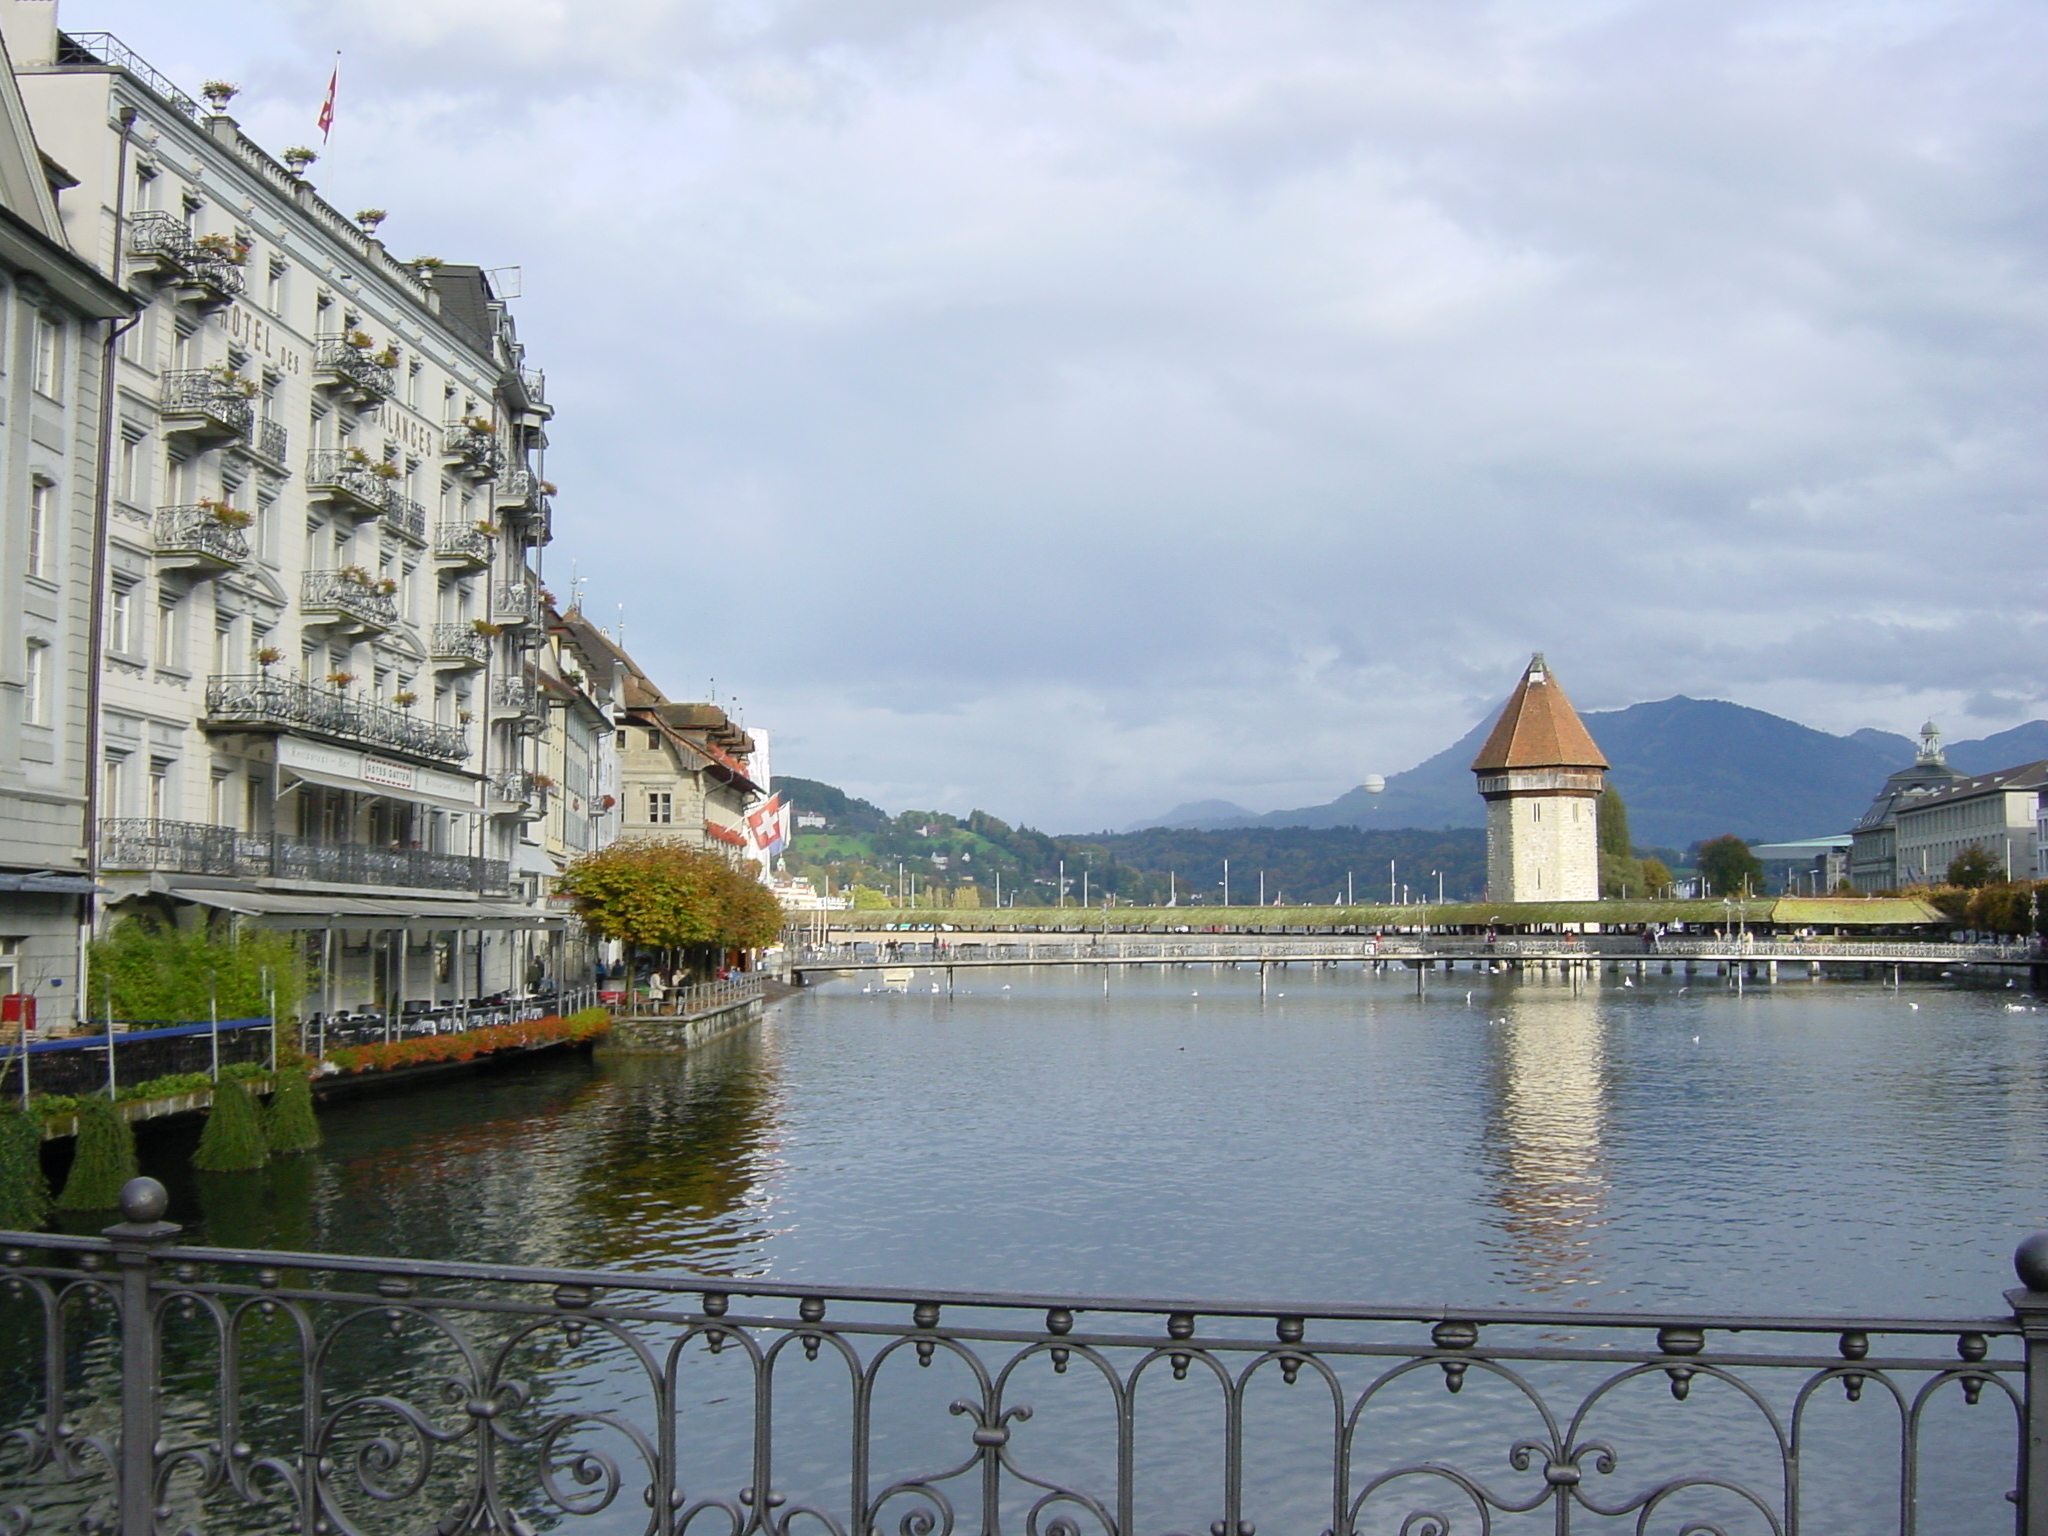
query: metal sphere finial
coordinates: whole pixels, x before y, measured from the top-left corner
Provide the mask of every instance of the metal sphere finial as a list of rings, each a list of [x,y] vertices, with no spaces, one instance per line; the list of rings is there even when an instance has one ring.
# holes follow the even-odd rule
[[[136,1225],[148,1225],[162,1220],[168,1208],[168,1192],[160,1182],[147,1176],[140,1176],[124,1183],[119,1196],[119,1207],[125,1222]]]
[[[2048,1292],[2048,1232],[2036,1232],[2021,1242],[2014,1253],[2014,1267],[2021,1284],[2030,1291]]]

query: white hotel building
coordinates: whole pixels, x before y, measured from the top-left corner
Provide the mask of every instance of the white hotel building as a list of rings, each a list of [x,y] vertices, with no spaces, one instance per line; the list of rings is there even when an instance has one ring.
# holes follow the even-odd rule
[[[476,996],[511,987],[550,951],[540,886],[547,864],[530,832],[542,793],[532,775],[547,707],[531,662],[543,623],[538,554],[549,538],[550,488],[539,476],[549,410],[503,303],[478,267],[407,265],[241,132],[232,117],[194,102],[105,35],[60,33],[54,0],[0,0],[0,24],[40,149],[69,182],[56,201],[71,248],[135,296],[140,319],[116,344],[105,525],[104,654],[74,688],[98,724],[86,864],[119,903],[194,904],[316,934],[334,979],[314,1008],[396,995]]]

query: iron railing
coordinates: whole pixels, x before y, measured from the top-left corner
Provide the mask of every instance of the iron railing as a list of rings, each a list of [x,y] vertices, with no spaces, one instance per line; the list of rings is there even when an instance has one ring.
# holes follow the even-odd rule
[[[183,271],[199,260],[199,248],[195,237],[183,219],[169,213],[160,211],[146,211],[131,215],[128,222],[128,251],[131,256],[149,257]]]
[[[615,1011],[638,1015],[672,1016],[686,1018],[714,1012],[764,997],[768,978],[767,973],[756,971],[718,980],[692,984],[669,990],[657,997],[650,987],[644,985],[629,994],[626,1001],[615,1006]]]
[[[496,543],[494,535],[472,523],[445,521],[436,524],[433,549],[438,557],[460,561],[479,566],[488,565],[495,553]]]
[[[162,375],[159,411],[166,418],[195,419],[211,434],[227,437],[246,436],[254,424],[255,414],[251,399],[241,386],[209,369],[172,370]]]
[[[329,383],[367,400],[382,401],[390,398],[396,388],[392,370],[379,363],[363,349],[354,345],[344,336],[326,336],[316,339],[315,370]]]
[[[267,674],[211,676],[207,692],[207,725],[212,728],[264,727],[302,730],[336,740],[444,762],[460,762],[470,753],[466,732],[459,727],[438,724],[407,712],[353,699],[342,693]]]
[[[494,475],[503,463],[503,451],[495,433],[460,421],[446,428],[445,455],[455,460],[458,470],[481,478]]]
[[[513,769],[494,772],[489,778],[489,793],[492,800],[505,805],[526,806],[537,798],[539,791],[532,774],[524,770]]]
[[[101,863],[110,870],[165,872],[223,877],[288,879],[309,882],[503,893],[512,888],[509,862],[457,854],[359,844],[337,844],[281,833],[245,833],[229,827],[145,818],[110,818],[100,821]]]
[[[438,623],[433,626],[430,639],[430,653],[435,660],[459,662],[481,666],[488,662],[490,653],[490,638],[477,631],[471,623]]]
[[[194,505],[158,508],[154,531],[158,554],[191,554],[226,565],[236,565],[246,560],[251,552],[242,528],[223,521],[213,507]]]
[[[307,489],[316,494],[347,499],[359,513],[382,516],[388,509],[394,492],[390,480],[376,474],[366,455],[353,454],[346,450],[318,450],[308,456]]]
[[[525,677],[516,675],[504,675],[494,679],[491,691],[491,707],[497,711],[524,715],[536,713],[540,706],[540,694],[537,684]]]
[[[385,524],[414,542],[423,545],[427,539],[427,516],[425,506],[399,491],[394,487],[387,496]]]
[[[0,1235],[12,1396],[0,1409],[8,1449],[5,1528],[160,1532],[250,1528],[353,1532],[593,1530],[731,1536],[1133,1536],[1146,1531],[1400,1533],[1410,1536],[1523,1529],[1782,1535],[1802,1530],[2048,1535],[2048,1234],[2022,1244],[2016,1265],[2027,1285],[1986,1318],[1788,1317],[1180,1300],[817,1286],[751,1277],[576,1270],[182,1246],[161,1184],[138,1178],[102,1238],[28,1232]]]
[[[122,69],[167,104],[195,121],[201,116],[200,105],[111,33],[102,31],[58,33],[57,63],[61,65],[100,64]]]
[[[258,455],[282,467],[286,463],[289,450],[289,430],[280,422],[265,418],[258,421],[249,446]]]
[[[532,625],[538,621],[540,610],[539,588],[531,582],[509,582],[499,586],[493,594],[492,613],[498,622],[514,626]]]
[[[302,579],[301,608],[309,612],[340,614],[367,626],[388,629],[398,623],[398,612],[394,596],[343,572],[313,571],[304,573]]]

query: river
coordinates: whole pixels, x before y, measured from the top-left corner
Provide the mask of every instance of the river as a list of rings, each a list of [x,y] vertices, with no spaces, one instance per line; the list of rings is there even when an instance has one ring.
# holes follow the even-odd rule
[[[2048,1011],[2019,989],[1791,981],[1734,992],[1720,978],[1649,975],[1634,983],[1438,973],[1418,999],[1411,971],[1277,970],[1262,1000],[1256,973],[1203,966],[1099,975],[1042,969],[968,973],[950,998],[921,973],[907,994],[834,981],[780,1004],[758,1028],[686,1058],[599,1051],[326,1108],[322,1150],[249,1176],[184,1172],[182,1131],[147,1138],[143,1156],[198,1241],[435,1258],[694,1271],[840,1284],[1347,1301],[1497,1303],[1656,1310],[1978,1313],[1997,1310],[2015,1242],[2048,1221]]]

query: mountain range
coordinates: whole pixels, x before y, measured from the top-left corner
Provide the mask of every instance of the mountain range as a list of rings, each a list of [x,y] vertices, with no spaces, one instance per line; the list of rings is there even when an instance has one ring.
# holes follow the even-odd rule
[[[1610,761],[1609,780],[1626,800],[1637,845],[1684,849],[1701,839],[1733,831],[1753,843],[1843,833],[1860,817],[1888,774],[1914,761],[1916,743],[1904,735],[1867,728],[1841,737],[1736,703],[1679,697],[1581,717]],[[1493,720],[1491,713],[1456,743],[1405,772],[1388,777],[1380,794],[1358,786],[1326,804],[1259,814],[1220,799],[1194,802],[1126,829],[1356,826],[1366,829],[1483,826],[1483,811],[1469,766]],[[2048,721],[2036,720],[1985,738],[1949,744],[1946,760],[1961,772],[1974,774],[2048,758]]]

